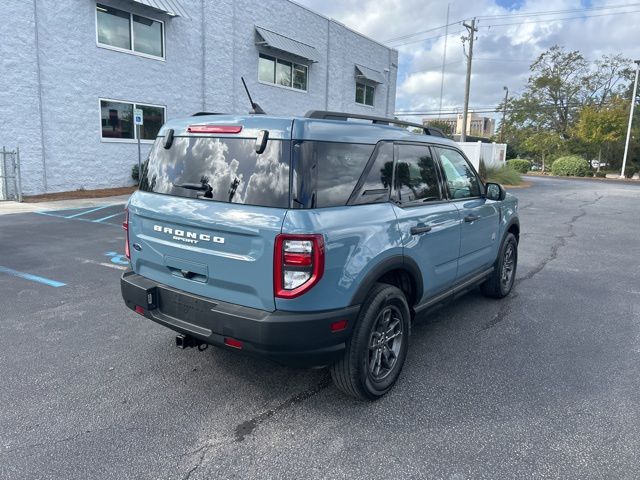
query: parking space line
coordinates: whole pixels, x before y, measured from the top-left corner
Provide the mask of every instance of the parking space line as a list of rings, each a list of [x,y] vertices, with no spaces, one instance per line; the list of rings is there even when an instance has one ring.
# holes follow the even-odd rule
[[[97,223],[99,223],[103,221],[114,217],[125,213],[122,211],[99,219],[93,220],[92,221],[92,222]]]
[[[99,262],[94,260],[78,258],[76,259],[79,260],[84,264],[92,264],[110,268],[125,271],[123,270],[127,270],[127,267],[122,265],[118,265],[111,263],[103,262]]]
[[[90,213],[107,208],[108,208],[114,205],[112,204],[108,204],[110,205],[105,205],[86,210],[73,215],[63,217],[69,219],[73,218]]]
[[[4,266],[0,266],[0,272],[5,273],[28,280],[44,284],[49,286],[56,287],[61,287],[66,285],[65,283],[49,279],[39,276],[27,273],[14,270]]]

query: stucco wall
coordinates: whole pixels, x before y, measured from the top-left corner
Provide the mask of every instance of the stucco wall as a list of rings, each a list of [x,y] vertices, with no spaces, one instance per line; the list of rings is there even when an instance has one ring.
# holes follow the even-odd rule
[[[60,0],[56,2],[37,2],[37,10],[31,0],[5,0],[0,7],[1,16],[12,19],[0,33],[0,116],[0,143],[12,147],[19,143],[22,155],[23,185],[25,194],[131,185],[130,169],[137,161],[137,144],[101,140],[99,98],[165,105],[167,118],[183,116],[202,110],[221,112],[246,113],[250,107],[240,80],[244,76],[254,98],[268,113],[301,115],[309,109],[330,109],[381,115],[394,112],[397,53],[309,10],[285,0],[263,0],[258,8],[251,0],[180,0],[190,18],[172,18],[125,0],[100,0],[105,4],[165,22],[165,60],[157,60],[98,47],[96,43],[95,2],[90,0]],[[254,25],[258,25],[314,46],[320,54],[321,62],[310,64],[307,93],[258,83],[258,49],[255,44]],[[382,71],[389,69],[390,83],[377,86],[374,108],[355,104],[354,63]],[[46,168],[46,190],[43,182],[43,145]],[[39,95],[42,91],[42,127],[40,123]],[[147,142],[142,149],[144,159],[150,146]],[[38,46],[35,37],[35,14],[37,18]]]

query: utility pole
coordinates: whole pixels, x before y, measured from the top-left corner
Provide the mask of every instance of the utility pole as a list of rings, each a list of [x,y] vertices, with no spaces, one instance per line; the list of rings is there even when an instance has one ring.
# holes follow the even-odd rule
[[[500,135],[500,143],[504,143],[504,134],[506,118],[507,105],[509,90],[507,86],[504,86],[503,89],[505,91],[505,95],[503,108],[503,112],[501,124]]]
[[[624,153],[622,166],[621,171],[620,178],[625,178],[625,172],[628,152],[631,134],[633,116],[636,99],[638,83],[638,79],[640,71],[640,60],[636,60],[636,69],[633,92],[631,100],[630,114],[629,119]]]
[[[469,31],[469,37],[463,37],[463,44],[467,38],[469,41],[469,51],[466,55],[467,59],[467,65],[464,100],[463,115],[463,122],[460,142],[466,142],[466,135],[468,116],[469,96],[470,92],[471,70],[472,65],[473,49],[475,34],[478,30],[476,27],[476,19],[474,18],[469,26],[466,22],[462,24]]]
[[[445,24],[444,49],[442,63],[441,81],[440,96],[439,108],[438,113],[438,118],[440,118],[442,110],[443,98],[444,83],[446,60],[447,49],[448,35],[449,17],[450,11],[450,3],[448,3],[447,6],[446,20]]]

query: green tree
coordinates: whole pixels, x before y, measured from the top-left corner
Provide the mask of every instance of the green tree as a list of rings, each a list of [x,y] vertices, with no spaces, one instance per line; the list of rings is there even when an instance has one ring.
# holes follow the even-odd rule
[[[593,105],[587,105],[580,111],[579,118],[574,129],[575,136],[583,142],[598,151],[598,164],[597,171],[599,171],[602,158],[602,151],[605,145],[623,140],[627,122],[628,108],[625,101],[619,97],[612,97],[610,102],[601,106]]]
[[[548,157],[552,154],[556,153],[562,149],[563,139],[559,134],[548,130],[529,130],[526,135],[522,145],[526,151],[534,155],[541,160],[543,174],[546,170],[546,165]]]

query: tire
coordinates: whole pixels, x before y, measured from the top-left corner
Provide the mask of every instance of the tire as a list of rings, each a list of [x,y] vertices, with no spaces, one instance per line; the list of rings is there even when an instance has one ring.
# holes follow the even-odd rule
[[[499,251],[499,254],[494,266],[494,270],[491,275],[481,286],[481,292],[486,296],[499,299],[508,296],[513,287],[515,279],[517,266],[518,244],[515,236],[511,233],[507,233]]]
[[[394,286],[377,282],[372,288],[362,305],[353,333],[348,341],[343,357],[331,367],[331,375],[337,388],[346,394],[361,400],[375,400],[387,393],[394,385],[400,374],[408,351],[410,330],[410,311],[405,296],[401,290]]]

